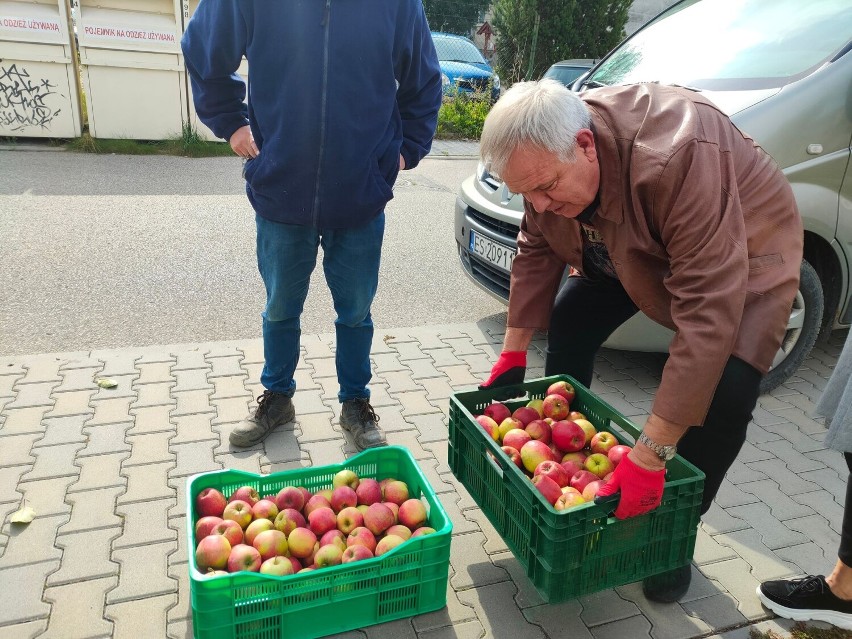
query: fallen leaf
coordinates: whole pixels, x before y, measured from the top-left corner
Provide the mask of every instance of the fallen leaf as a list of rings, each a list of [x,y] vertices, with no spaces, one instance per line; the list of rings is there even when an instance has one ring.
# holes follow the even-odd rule
[[[117,387],[118,383],[114,379],[108,378],[97,378],[96,382],[98,386],[102,388],[109,389]]]
[[[11,523],[20,523],[29,524],[35,517],[36,513],[31,507],[24,505],[25,506],[13,513],[10,518]]]

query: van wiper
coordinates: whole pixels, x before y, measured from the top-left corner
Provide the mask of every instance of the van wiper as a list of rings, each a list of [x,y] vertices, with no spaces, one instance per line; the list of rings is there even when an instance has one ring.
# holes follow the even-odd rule
[[[598,88],[607,86],[609,86],[605,84],[595,80],[590,80],[585,82],[584,83],[583,81],[582,86],[589,88]]]

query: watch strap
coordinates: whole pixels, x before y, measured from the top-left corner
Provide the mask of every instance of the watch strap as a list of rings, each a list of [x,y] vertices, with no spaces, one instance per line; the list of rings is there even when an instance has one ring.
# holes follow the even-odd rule
[[[641,443],[649,448],[663,461],[668,461],[674,457],[677,449],[675,445],[665,445],[655,442],[647,436],[643,430],[638,438],[637,443]]]

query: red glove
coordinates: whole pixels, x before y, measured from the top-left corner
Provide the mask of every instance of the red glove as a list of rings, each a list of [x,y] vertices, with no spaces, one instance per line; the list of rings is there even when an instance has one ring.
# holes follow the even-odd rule
[[[618,506],[614,513],[617,518],[624,519],[644,514],[658,507],[662,500],[665,478],[665,469],[654,471],[643,468],[635,464],[628,455],[624,457],[618,465],[609,481],[598,490],[596,497],[608,497],[620,491],[620,496]]]
[[[479,386],[479,390],[486,390],[494,388],[517,386],[523,383],[526,370],[526,351],[502,351],[491,371],[490,378]],[[500,401],[524,395],[523,389],[517,389],[513,391],[508,389],[494,398]]]

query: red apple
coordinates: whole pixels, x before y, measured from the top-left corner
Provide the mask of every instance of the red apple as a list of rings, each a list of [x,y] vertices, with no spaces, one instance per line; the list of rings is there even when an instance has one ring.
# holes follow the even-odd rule
[[[247,526],[244,532],[244,543],[248,545],[253,545],[254,540],[258,534],[265,531],[274,530],[273,522],[268,519],[256,519]]]
[[[537,410],[527,406],[523,406],[518,408],[512,413],[512,417],[519,420],[525,427],[531,422],[541,418]]]
[[[279,511],[277,506],[273,501],[262,499],[252,506],[252,514],[254,519],[261,519],[274,520]]]
[[[555,421],[560,421],[566,419],[570,411],[569,403],[562,395],[556,394],[545,396],[542,406],[542,410],[545,417],[549,417]]]
[[[298,511],[290,507],[279,512],[274,521],[274,527],[288,535],[296,528],[301,527],[306,527],[307,523],[303,515]]]
[[[251,508],[260,498],[257,490],[250,486],[242,486],[235,491],[230,497],[228,501],[233,502],[238,500],[243,501],[248,503]]]
[[[395,521],[396,518],[394,512],[387,506],[383,503],[378,504],[373,504],[368,507],[367,513],[364,517],[364,526],[368,529],[375,535],[379,535],[396,522]]]
[[[605,485],[606,482],[602,480],[597,480],[588,483],[584,488],[582,492],[583,498],[587,501],[592,501],[597,493],[601,486]]]
[[[300,559],[306,558],[312,555],[314,551],[314,547],[317,543],[316,535],[309,529],[300,527],[293,530],[288,536],[288,547],[291,555]]]
[[[221,517],[228,500],[224,496],[221,492],[213,488],[204,488],[196,497],[196,514],[202,517],[209,516]]]
[[[384,502],[391,502],[399,506],[410,498],[408,486],[403,481],[396,480],[385,485],[384,490]]]
[[[306,498],[300,488],[289,486],[281,489],[275,497],[275,502],[280,512],[288,508],[301,511],[306,502]]]
[[[412,531],[425,524],[427,520],[428,514],[425,505],[418,499],[408,499],[400,505],[398,516],[398,521],[403,525],[407,527]]]
[[[399,505],[393,502],[386,501],[381,503],[391,510],[394,519],[393,524],[398,523]]]
[[[505,445],[501,447],[502,450],[509,458],[515,465],[522,469],[524,468],[519,451],[512,447]]]
[[[532,439],[529,433],[524,430],[516,428],[509,431],[504,435],[502,442],[503,446],[508,446],[520,451],[524,444],[525,444]]]
[[[252,506],[247,502],[240,500],[235,500],[228,503],[223,512],[222,517],[223,520],[231,520],[237,522],[243,530],[246,528],[253,518],[252,511]]]
[[[613,434],[607,431],[599,431],[592,438],[589,446],[592,453],[598,453],[607,454],[611,448],[618,444],[618,441]]]
[[[274,556],[265,560],[261,565],[259,571],[260,573],[264,574],[280,576],[289,575],[294,573],[293,565],[289,558],[281,556]]]
[[[577,411],[571,411],[568,416],[568,420],[575,421],[579,419],[583,419],[587,420],[587,418],[585,414],[581,412]]]
[[[343,550],[336,545],[330,544],[331,545],[322,546],[316,554],[315,557],[315,562],[318,568],[339,565],[342,561]]]
[[[556,421],[552,428],[552,438],[555,445],[563,452],[576,452],[584,449],[586,435],[584,430],[575,422],[566,420]]]
[[[209,569],[221,570],[227,566],[229,556],[231,552],[231,545],[224,536],[210,535],[201,540],[196,547],[195,556],[197,567],[201,572],[205,572]]]
[[[540,475],[532,477],[532,483],[549,504],[553,505],[562,494],[560,486],[552,479],[545,475]]]
[[[355,507],[346,507],[337,514],[337,529],[347,536],[350,533],[356,528],[363,526],[363,514]]]
[[[523,445],[520,451],[522,461],[525,469],[530,473],[534,472],[539,463],[549,460],[555,462],[555,456],[546,444],[537,440],[532,440]]]
[[[204,516],[197,521],[194,529],[196,543],[205,537],[212,533],[213,529],[224,520],[217,516]]]
[[[383,555],[405,542],[405,540],[395,535],[387,535],[380,540],[377,544],[375,552],[375,556],[378,557]]]
[[[576,394],[573,385],[566,381],[562,380],[553,383],[546,389],[546,395],[558,394],[565,398],[568,403],[572,402]]]
[[[283,532],[273,529],[260,532],[253,540],[252,545],[260,554],[262,560],[266,560],[275,556],[283,556],[287,554],[289,549],[288,544],[287,537]]]
[[[571,452],[564,454],[561,459],[562,462],[573,461],[579,463],[581,467],[588,455],[586,452],[581,450],[582,451]]]
[[[308,523],[309,527],[317,537],[320,537],[328,531],[337,529],[337,516],[331,508],[321,507],[312,511],[308,516]]]
[[[315,510],[323,507],[331,509],[331,503],[326,497],[318,493],[310,498],[306,503],[302,511],[305,517],[307,517]]]
[[[242,571],[258,572],[262,562],[260,554],[258,550],[252,546],[244,544],[239,544],[232,548],[227,563],[227,570],[232,573]]]
[[[374,557],[372,550],[362,545],[352,545],[342,552],[342,563],[349,563],[354,561],[358,561]]]
[[[347,537],[346,542],[348,547],[355,545],[362,545],[368,548],[371,552],[374,552],[377,542],[375,535],[366,527],[359,527],[352,531]]]
[[[334,489],[332,493],[331,506],[335,513],[338,513],[345,508],[349,507],[353,507],[357,505],[358,499],[356,491],[349,486],[343,485]]]
[[[225,537],[232,547],[243,542],[244,540],[244,535],[242,527],[236,521],[230,520],[224,520],[216,525],[211,532],[209,536],[217,535]]]
[[[542,420],[534,420],[525,426],[525,431],[529,434],[532,439],[538,440],[546,444],[551,444],[552,436],[551,426]]]
[[[476,417],[477,424],[478,423],[489,437],[495,441],[499,441],[499,425],[490,417],[486,415],[480,415]]]
[[[569,414],[569,418],[577,424],[581,426],[586,434],[586,447],[590,444],[592,437],[596,434],[597,430],[593,424],[584,418],[570,418]]]
[[[569,477],[569,483],[571,478],[578,470],[584,470],[584,466],[582,462],[572,460],[561,462],[561,467],[565,470]]]
[[[319,540],[320,547],[331,544],[335,545],[341,549],[342,552],[347,546],[344,535],[340,530],[337,529],[331,530],[325,533]]]
[[[524,426],[520,421],[510,416],[499,423],[498,428],[499,441],[503,442],[507,433],[517,429],[523,430]]]
[[[600,479],[600,477],[594,473],[587,470],[581,470],[574,474],[571,478],[569,485],[581,493],[585,486],[592,481],[596,481]]]
[[[414,531],[411,538],[415,538],[421,536],[432,534],[438,532],[434,528],[427,526],[423,526]]]
[[[495,402],[484,408],[483,414],[492,418],[495,422],[499,424],[507,417],[511,416],[511,410],[503,404],[499,402]]]
[[[358,500],[358,505],[368,505],[381,502],[383,498],[382,489],[378,481],[372,478],[363,478],[356,489],[356,493]]]
[[[356,490],[360,482],[359,476],[352,469],[342,469],[336,473],[332,479],[332,488],[337,488],[344,485]]]
[[[632,449],[629,445],[618,444],[608,449],[610,450],[606,453],[611,462],[612,460],[613,466],[617,466],[625,455],[629,454]]]
[[[613,471],[614,466],[605,453],[594,453],[586,459],[584,466],[586,470],[591,472],[598,476],[598,478],[602,478],[609,473]]]
[[[569,484],[570,477],[558,461],[551,461],[547,460],[540,463],[535,469],[533,473],[534,477],[540,475],[546,475],[556,482],[560,488]]]
[[[543,409],[543,399],[531,399],[526,405],[527,407],[532,408],[538,413],[539,418],[544,418]]]
[[[408,540],[412,535],[412,529],[402,524],[396,524],[388,528],[384,536],[389,536],[393,535],[401,537],[404,540]]]

